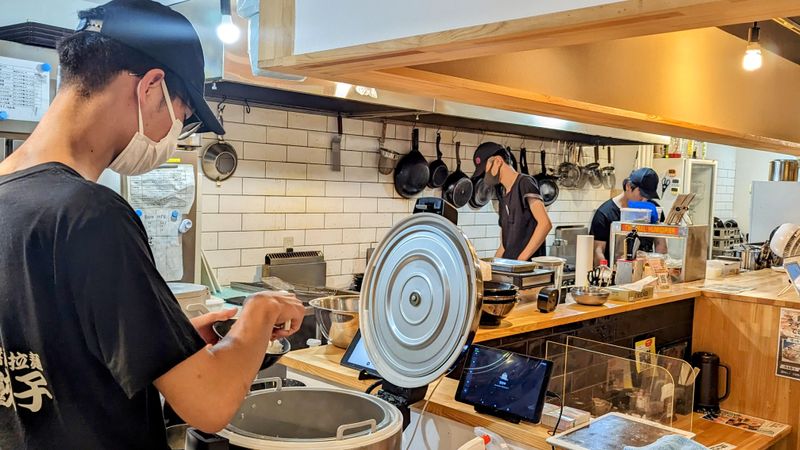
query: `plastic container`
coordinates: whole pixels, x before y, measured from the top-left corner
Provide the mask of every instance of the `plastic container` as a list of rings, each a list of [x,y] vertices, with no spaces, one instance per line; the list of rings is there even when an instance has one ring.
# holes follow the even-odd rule
[[[205,305],[209,312],[215,312],[224,310],[225,301],[220,298],[212,296],[211,298],[205,301]]]
[[[651,212],[649,209],[631,208],[621,208],[621,222],[646,223],[651,223]]]

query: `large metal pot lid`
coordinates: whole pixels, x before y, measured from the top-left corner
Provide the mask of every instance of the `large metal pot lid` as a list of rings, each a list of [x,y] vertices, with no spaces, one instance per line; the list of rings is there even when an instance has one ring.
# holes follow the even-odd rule
[[[425,386],[443,375],[455,362],[477,328],[483,287],[480,262],[470,242],[455,225],[440,215],[423,213],[412,215],[395,225],[381,242],[369,261],[362,286],[360,306],[360,328],[369,357],[378,373],[387,381],[395,385],[408,388]]]

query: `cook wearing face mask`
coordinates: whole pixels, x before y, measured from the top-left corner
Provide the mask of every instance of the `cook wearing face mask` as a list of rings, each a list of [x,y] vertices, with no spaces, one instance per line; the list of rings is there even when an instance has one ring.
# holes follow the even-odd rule
[[[286,336],[298,330],[304,315],[303,305],[292,296],[260,293],[248,299],[234,327],[219,343],[210,328],[214,321],[230,318],[235,310],[209,314],[189,321],[155,267],[143,224],[124,199],[95,181],[106,167],[125,175],[139,175],[159,167],[175,151],[179,137],[196,132],[225,133],[203,98],[204,68],[202,49],[195,30],[185,17],[158,2],[147,0],[116,0],[81,13],[77,31],[59,44],[61,86],[47,112],[25,143],[0,164],[0,448],[168,449],[159,393],[186,422],[206,432],[216,432],[228,423],[249,390],[271,338]]]
[[[517,172],[512,165],[511,156],[504,147],[492,142],[485,142],[477,148],[473,157],[476,168],[473,178],[483,176],[486,186],[495,186],[499,191],[498,213],[501,232],[501,243],[494,256],[508,259],[529,260],[533,257],[545,255],[544,243],[552,225],[543,202],[537,182],[533,177]]]

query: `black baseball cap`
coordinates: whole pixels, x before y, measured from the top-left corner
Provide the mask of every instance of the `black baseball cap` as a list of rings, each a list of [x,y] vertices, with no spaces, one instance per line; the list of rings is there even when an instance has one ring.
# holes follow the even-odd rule
[[[97,32],[108,38],[139,51],[164,66],[182,81],[186,89],[194,114],[185,121],[185,125],[201,122],[197,132],[213,132],[221,136],[226,132],[204,99],[204,58],[200,40],[195,29],[186,17],[166,6],[151,0],[113,0],[101,6],[104,16],[100,19],[82,19],[75,31]]]
[[[481,176],[485,173],[486,164],[489,158],[497,155],[502,156],[506,162],[510,162],[510,154],[504,146],[494,142],[484,142],[477,147],[473,155],[473,162],[476,168],[472,178],[477,178]]]
[[[633,187],[638,187],[643,196],[648,199],[658,199],[660,198],[657,191],[659,184],[659,176],[652,168],[642,168],[632,171],[628,179]]]

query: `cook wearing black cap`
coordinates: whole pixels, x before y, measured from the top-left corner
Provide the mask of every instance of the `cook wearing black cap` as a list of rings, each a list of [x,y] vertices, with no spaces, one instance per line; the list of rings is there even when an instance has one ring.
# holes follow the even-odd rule
[[[501,228],[501,242],[495,256],[508,259],[529,260],[533,257],[545,254],[544,243],[552,225],[542,199],[537,182],[533,177],[519,173],[513,168],[511,155],[504,147],[492,142],[482,143],[476,150],[473,157],[476,168],[473,179],[483,177],[486,187],[500,186],[499,199],[499,224]]]
[[[610,257],[607,243],[610,237],[611,223],[621,219],[621,208],[628,208],[628,202],[649,201],[657,205],[655,201],[659,196],[657,191],[660,182],[658,174],[652,168],[640,168],[633,171],[623,182],[623,192],[615,197],[606,201],[595,211],[590,228],[590,234],[594,236],[594,262],[597,266],[602,259],[614,263]],[[666,243],[660,239],[640,238],[640,250],[648,252],[656,251],[660,253],[666,252]]]
[[[202,51],[196,32],[185,17],[151,0],[117,0],[81,13],[79,30],[59,43],[61,87],[39,124],[22,146],[0,164],[0,449],[168,449],[159,392],[185,421],[205,431],[216,432],[228,423],[244,398],[259,367],[271,336],[285,336],[297,330],[305,311],[294,297],[256,294],[247,301],[236,324],[224,340],[216,342],[209,326],[215,321],[232,317],[232,311],[210,314],[188,321],[155,266],[143,224],[124,199],[95,181],[106,167],[126,175],[142,174],[159,166],[175,151],[180,135],[194,131],[224,132],[203,98],[204,66]],[[292,323],[289,330],[274,331],[276,324]]]

